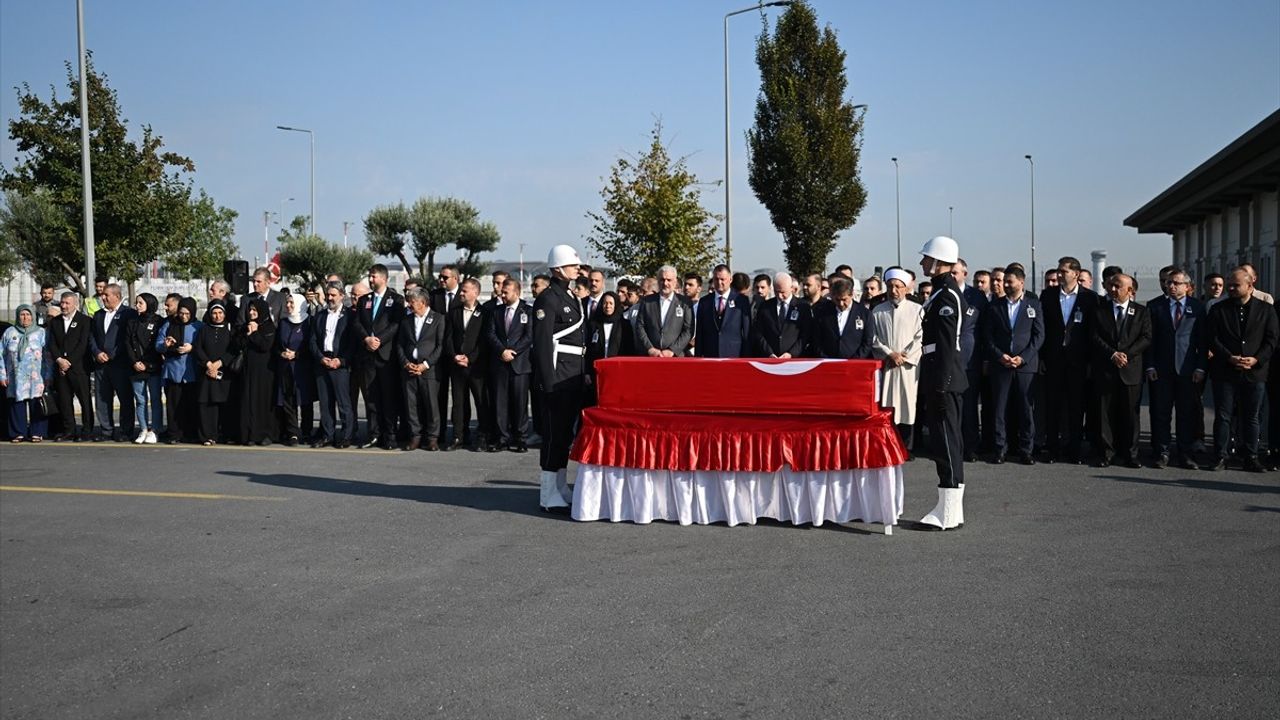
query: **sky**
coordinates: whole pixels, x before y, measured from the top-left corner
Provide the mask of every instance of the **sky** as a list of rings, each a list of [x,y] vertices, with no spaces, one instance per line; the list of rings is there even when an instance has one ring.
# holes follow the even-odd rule
[[[316,232],[339,243],[347,220],[351,244],[363,243],[362,220],[372,207],[432,195],[465,198],[498,227],[504,240],[490,259],[544,258],[551,245],[567,242],[583,251],[604,178],[618,157],[645,151],[654,121],[660,118],[669,147],[705,183],[704,206],[724,212],[724,14],[751,4],[700,0],[492,2],[97,0],[85,0],[85,32],[97,69],[107,75],[134,133],[145,123],[196,164],[194,184],[239,213],[235,237],[249,259],[263,253],[263,213],[308,214],[310,166],[308,136],[276,130],[278,124],[315,131]],[[869,199],[855,225],[842,233],[828,267],[847,261],[861,274],[897,260],[894,156],[900,163],[902,260],[914,264],[919,246],[932,235],[953,233],[972,267],[1030,261],[1031,168],[1024,155],[1034,155],[1036,261],[1040,269],[1071,253],[1086,263],[1092,249],[1127,267],[1157,268],[1171,259],[1168,235],[1137,235],[1122,220],[1280,106],[1280,0],[1057,1],[871,2],[812,0],[820,22],[833,28],[845,53],[849,101],[868,104],[860,164]],[[746,137],[760,83],[753,50],[763,19],[754,11],[729,19],[732,236],[735,269],[783,267],[782,240],[747,183]],[[17,111],[13,88],[25,81],[47,98],[51,84],[66,95],[64,63],[77,57],[74,1],[5,0],[0,5],[0,116],[6,127]],[[17,151],[4,132],[0,160],[10,166]]]

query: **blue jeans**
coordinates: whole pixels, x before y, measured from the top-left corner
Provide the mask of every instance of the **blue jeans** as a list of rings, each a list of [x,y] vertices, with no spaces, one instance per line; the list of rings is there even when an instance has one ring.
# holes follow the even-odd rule
[[[1238,407],[1239,413],[1239,433],[1236,439],[1238,448],[1246,458],[1257,458],[1260,430],[1260,413],[1265,390],[1265,383],[1230,379],[1217,379],[1212,382],[1215,405],[1214,434],[1216,457],[1225,459],[1229,453],[1233,421]]]
[[[158,374],[152,374],[141,380],[131,380],[136,411],[136,417],[140,430],[145,431],[149,430],[159,434],[163,424],[162,377]],[[150,403],[150,415],[148,418],[147,407],[148,399]]]

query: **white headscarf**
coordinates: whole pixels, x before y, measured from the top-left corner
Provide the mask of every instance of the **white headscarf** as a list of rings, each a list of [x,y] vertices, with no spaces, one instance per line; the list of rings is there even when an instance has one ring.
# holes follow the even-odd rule
[[[291,293],[290,298],[293,304],[293,310],[288,316],[289,321],[295,325],[302,324],[309,313],[309,306],[305,295],[298,293]]]

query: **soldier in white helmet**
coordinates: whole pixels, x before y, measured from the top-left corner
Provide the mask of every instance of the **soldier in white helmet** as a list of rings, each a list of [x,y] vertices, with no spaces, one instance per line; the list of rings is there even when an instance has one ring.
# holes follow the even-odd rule
[[[939,481],[937,506],[919,522],[932,529],[948,530],[963,526],[963,441],[961,423],[962,397],[968,383],[961,343],[966,306],[961,291],[950,272],[959,259],[959,246],[951,237],[937,236],[928,241],[921,250],[921,267],[932,282],[933,292],[924,303],[920,382]]]
[[[573,439],[574,428],[583,404],[585,369],[584,317],[581,303],[570,288],[570,283],[578,278],[582,263],[575,249],[567,245],[557,245],[549,253],[548,264],[552,277],[550,285],[537,296],[534,304],[533,355],[535,375],[541,388],[545,434],[540,451],[541,481],[540,507],[545,512],[566,512],[571,502],[566,470]]]

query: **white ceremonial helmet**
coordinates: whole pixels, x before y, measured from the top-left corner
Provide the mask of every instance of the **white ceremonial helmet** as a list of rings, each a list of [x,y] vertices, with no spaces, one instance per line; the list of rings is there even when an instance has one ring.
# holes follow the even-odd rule
[[[959,257],[958,243],[952,238],[945,236],[935,236],[924,244],[919,252],[922,255],[943,263],[953,264],[957,262]]]
[[[583,264],[576,250],[571,246],[564,244],[553,246],[548,257],[548,267],[553,269],[572,265],[574,266]]]

